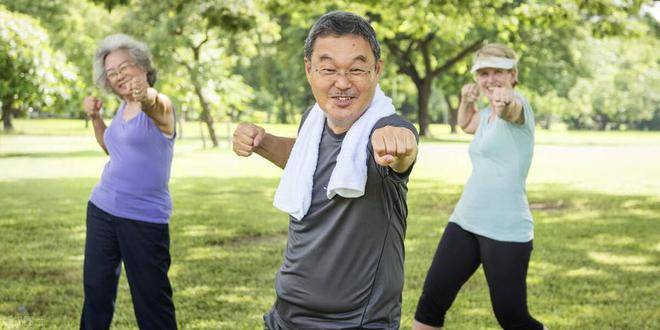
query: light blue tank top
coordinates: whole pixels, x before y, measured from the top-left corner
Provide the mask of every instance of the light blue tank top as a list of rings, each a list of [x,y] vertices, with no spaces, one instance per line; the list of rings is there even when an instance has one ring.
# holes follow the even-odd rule
[[[470,145],[469,152],[473,169],[459,201],[449,221],[456,223],[466,230],[495,240],[515,242],[527,242],[533,239],[533,221],[527,199],[525,185],[533,154],[535,123],[531,106],[525,98],[516,93],[523,101],[523,107],[525,122],[521,125],[511,123],[497,117],[489,124],[488,119],[492,111],[489,106],[480,112],[480,124]]]
[[[172,209],[172,203],[168,187],[173,153],[174,138],[167,138],[146,113],[140,111],[138,115],[128,121],[124,121],[123,115],[126,104],[122,103],[111,123],[104,132],[104,142],[109,153],[110,159],[106,164],[100,181],[93,191],[89,200],[101,209],[115,216],[135,220],[156,223],[168,223]]]

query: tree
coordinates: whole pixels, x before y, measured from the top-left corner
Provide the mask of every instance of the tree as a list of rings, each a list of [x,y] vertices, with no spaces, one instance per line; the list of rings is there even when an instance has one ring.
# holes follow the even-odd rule
[[[79,79],[64,81],[70,97],[66,102],[52,106],[57,112],[86,117],[82,112],[81,102],[84,96],[93,92],[95,85],[92,79],[92,61],[97,42],[113,30],[113,21],[119,13],[110,14],[105,9],[86,0],[19,1],[10,1],[0,0],[0,3],[4,3],[10,11],[23,13],[39,20],[40,24],[48,31],[51,47],[63,53],[71,65],[71,69],[78,74]],[[113,97],[106,97],[107,102]]]
[[[586,36],[592,33],[601,35],[620,34],[638,27],[633,16],[638,14],[642,1],[614,3],[607,1],[567,1],[559,3],[550,3],[495,0],[491,1],[446,1],[442,2],[428,1],[387,1],[376,6],[365,4],[355,6],[371,20],[398,67],[400,72],[409,77],[417,87],[418,117],[421,135],[428,135],[429,113],[428,106],[435,80],[445,75],[453,76],[452,69],[458,66],[466,66],[471,55],[485,42],[501,42],[511,45],[524,56],[521,60],[521,79],[530,83],[543,94],[551,90],[558,90],[564,96],[575,81],[575,75],[579,73],[572,49],[572,41]],[[443,79],[439,86],[447,88],[453,79]]]
[[[580,65],[580,54],[576,47],[589,36],[635,35],[645,23],[640,20],[640,6],[651,1],[572,0],[557,2],[506,0],[446,1],[377,1],[267,0],[241,1],[200,0],[190,1],[174,0],[164,4],[141,0],[96,0],[111,8],[120,4],[129,12],[122,24],[127,32],[146,38],[152,47],[161,68],[173,79],[184,76],[189,77],[169,88],[180,91],[193,90],[202,109],[201,115],[213,136],[213,116],[223,116],[237,120],[248,106],[254,107],[267,118],[287,123],[314,101],[305,83],[302,65],[302,47],[307,31],[316,18],[330,10],[348,10],[367,17],[375,28],[382,43],[387,75],[382,78],[381,85],[393,93],[395,103],[407,112],[410,104],[416,104],[417,114],[409,116],[419,122],[421,135],[428,135],[428,126],[435,114],[428,104],[435,101],[437,108],[443,99],[449,111],[450,125],[455,117],[460,86],[473,78],[468,72],[473,52],[486,42],[501,42],[513,47],[520,56],[519,64],[521,84],[532,97],[558,107],[540,106],[541,121],[547,125],[564,109],[571,90],[579,78],[588,74],[586,68]],[[435,90],[441,97],[432,97]]]
[[[13,130],[12,117],[22,110],[40,107],[49,107],[59,101],[62,103],[70,98],[70,94],[66,84],[75,81],[77,77],[73,68],[66,60],[64,54],[51,48],[48,34],[35,19],[25,15],[8,11],[4,6],[0,5],[0,102],[2,102],[2,116],[4,132],[9,132]]]
[[[221,1],[211,0],[187,1],[181,0],[164,3],[144,0],[129,2],[130,11],[124,18],[122,24],[127,32],[146,39],[160,67],[170,74],[188,76],[186,81],[179,80],[181,90],[190,88],[194,93],[201,108],[200,118],[207,126],[213,146],[219,146],[214,127],[214,119],[216,115],[235,117],[237,112],[245,109],[252,96],[252,88],[243,82],[243,78],[234,72],[238,62],[246,60],[255,52],[253,34],[259,12],[252,1]],[[213,111],[222,107],[226,108],[224,112]]]
[[[660,69],[658,62],[657,50],[660,44],[656,38],[647,37],[628,39],[621,38],[589,39],[581,47],[582,58],[581,65],[588,70],[588,75],[580,78],[569,94],[570,101],[578,106],[572,111],[563,112],[564,119],[574,128],[586,128],[593,127],[600,130],[611,128],[617,129],[625,124],[631,127],[641,128],[643,122],[652,120],[655,114],[660,108]]]
[[[239,71],[250,85],[257,91],[253,104],[255,108],[265,112],[266,121],[288,123],[295,121],[295,116],[305,110],[313,101],[313,97],[307,86],[303,62],[303,44],[308,31],[306,8],[294,10],[294,8],[285,8],[286,4],[279,4],[272,0],[266,7],[272,18],[269,22],[271,33],[257,35],[257,53],[248,66],[239,67]]]

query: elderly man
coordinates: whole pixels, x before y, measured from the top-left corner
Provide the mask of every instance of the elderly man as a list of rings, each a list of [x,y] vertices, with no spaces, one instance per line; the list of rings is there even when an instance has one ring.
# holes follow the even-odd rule
[[[305,113],[296,139],[279,137],[266,133],[263,128],[249,123],[240,123],[234,134],[234,151],[241,156],[249,156],[254,152],[285,169],[273,205],[291,215],[285,258],[276,278],[276,300],[272,309],[263,317],[267,329],[344,329],[351,328],[398,329],[400,324],[401,300],[404,278],[404,240],[406,228],[407,205],[406,201],[407,183],[417,152],[417,133],[413,125],[396,115],[390,98],[384,95],[378,85],[383,68],[379,46],[373,29],[365,19],[347,12],[331,12],[322,16],[311,29],[305,43],[304,58],[307,79],[317,103]]]

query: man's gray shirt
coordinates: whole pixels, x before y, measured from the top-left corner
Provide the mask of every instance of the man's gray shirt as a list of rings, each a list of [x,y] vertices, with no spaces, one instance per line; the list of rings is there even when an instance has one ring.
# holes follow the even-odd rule
[[[333,133],[326,124],[321,138],[317,166],[314,174],[312,200],[308,211],[301,221],[290,218],[288,238],[284,261],[276,277],[276,299],[273,315],[282,328],[301,329],[326,329],[357,328],[398,329],[401,315],[401,297],[404,280],[404,241],[406,229],[407,206],[406,201],[408,176],[413,166],[406,173],[398,174],[389,168],[378,165],[374,160],[372,146],[368,143],[368,174],[364,196],[357,198],[344,198],[338,195],[329,200],[326,196],[326,188],[333,170],[345,134],[338,135]],[[396,115],[391,115],[378,121],[373,130],[388,125],[409,128],[417,137],[417,132],[413,125]]]

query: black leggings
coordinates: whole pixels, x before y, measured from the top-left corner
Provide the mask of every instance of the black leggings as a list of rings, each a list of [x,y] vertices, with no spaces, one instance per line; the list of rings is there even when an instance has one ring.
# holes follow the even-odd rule
[[[532,241],[523,243],[496,241],[464,230],[457,224],[450,222],[445,229],[425,281],[424,288],[418,304],[415,316],[416,320],[427,325],[437,327],[443,326],[445,315],[461,287],[482,263],[489,288],[492,305],[499,324],[505,329],[543,329],[543,325],[532,317],[528,311],[526,297],[526,279],[527,269],[532,249]]]

